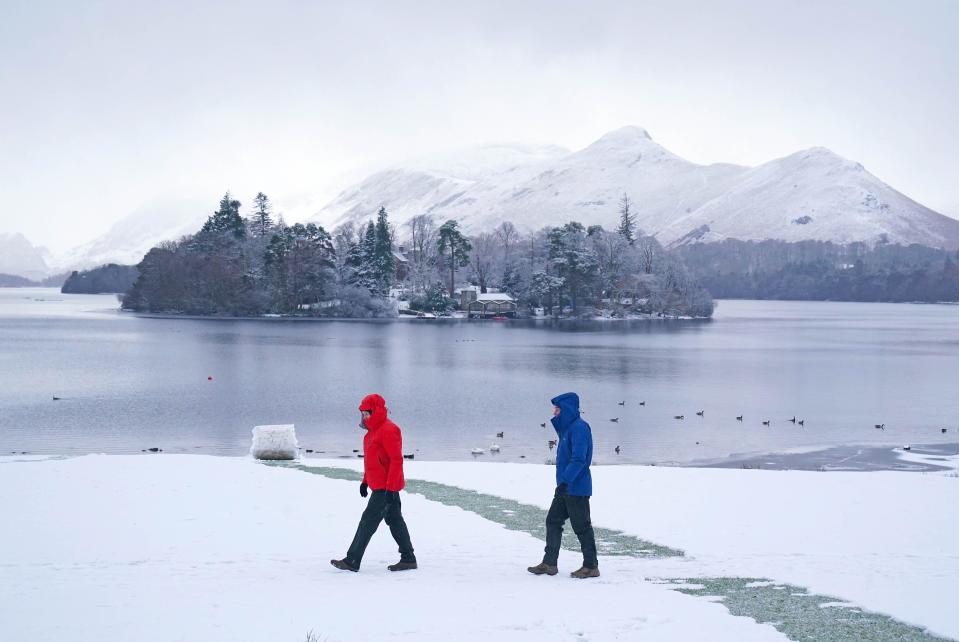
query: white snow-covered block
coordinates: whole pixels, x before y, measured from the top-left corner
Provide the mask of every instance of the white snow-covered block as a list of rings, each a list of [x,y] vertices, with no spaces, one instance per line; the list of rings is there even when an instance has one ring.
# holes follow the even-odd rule
[[[296,459],[298,447],[293,423],[284,425],[269,425],[255,426],[252,431],[253,437],[250,453],[254,458],[262,460],[289,460]]]

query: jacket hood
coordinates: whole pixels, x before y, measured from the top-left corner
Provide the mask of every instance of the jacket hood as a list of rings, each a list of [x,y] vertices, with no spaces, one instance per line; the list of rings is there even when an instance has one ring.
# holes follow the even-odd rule
[[[365,423],[367,428],[371,431],[377,430],[382,426],[386,419],[388,410],[385,405],[385,400],[378,394],[373,393],[368,395],[363,398],[359,406],[359,411],[369,411],[373,414]]]
[[[551,422],[558,433],[564,433],[575,420],[579,419],[580,415],[579,404],[579,398],[577,394],[572,392],[567,392],[551,399],[552,404],[560,408],[560,414],[552,418]]]

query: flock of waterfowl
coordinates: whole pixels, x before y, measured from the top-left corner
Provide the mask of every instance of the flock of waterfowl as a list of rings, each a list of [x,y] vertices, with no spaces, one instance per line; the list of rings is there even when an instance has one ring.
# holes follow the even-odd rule
[[[784,421],[800,427],[805,426],[805,419],[800,419],[794,416]],[[546,444],[551,452],[559,442],[555,439],[549,439]],[[473,448],[470,452],[474,455],[480,455],[484,454],[488,451],[482,448]],[[501,448],[498,444],[494,443],[487,449],[492,453],[500,452]],[[767,418],[761,420],[762,426],[768,427],[772,426],[772,420]],[[684,414],[673,415],[674,420],[682,421],[686,419]],[[695,411],[695,415],[701,418],[705,418],[705,410]],[[617,416],[609,418],[609,422],[615,423],[619,423],[621,417]],[[885,423],[874,425],[874,429],[885,430]],[[739,422],[744,422],[744,415],[736,415],[735,420]],[[617,445],[613,450],[618,455],[621,451],[621,446]],[[626,406],[626,400],[616,402],[618,406]],[[941,434],[946,434],[949,430],[946,428],[940,428]],[[646,401],[641,401],[637,404],[642,407],[646,407]],[[495,435],[499,438],[503,438],[504,432],[499,432]],[[905,445],[902,450],[911,450],[911,446]],[[539,427],[545,428],[548,423],[542,422]],[[580,412],[585,415],[585,410]]]
[[[794,416],[784,421],[800,426],[805,426],[805,419],[798,419]],[[488,449],[492,453],[497,453],[501,451],[501,445],[492,442]],[[481,455],[486,453],[487,449],[481,448],[471,448],[471,455]],[[550,439],[547,443],[549,450],[553,450],[558,442],[554,439]],[[873,428],[885,431],[885,423],[875,424]],[[762,419],[762,425],[769,427],[772,423],[770,419]],[[705,418],[705,410],[700,410],[695,413],[700,418]],[[673,415],[674,420],[685,420],[685,415]],[[618,444],[613,450],[617,455],[621,453],[621,448]],[[744,422],[744,415],[739,415],[734,418],[740,422]],[[608,419],[613,423],[619,423],[619,416]],[[155,452],[162,451],[157,448],[150,448],[143,451]],[[496,433],[496,437],[502,439],[505,433],[501,431]],[[626,406],[626,400],[618,401],[617,406]],[[941,434],[947,434],[948,428],[940,428]],[[54,395],[51,400],[58,401],[63,398]],[[637,404],[642,407],[646,406],[646,401],[641,401]],[[414,455],[404,455],[405,459],[413,459]],[[910,450],[912,446],[904,445],[903,450]],[[543,422],[539,426],[544,429],[547,424]],[[312,449],[307,449],[306,452],[313,453]],[[583,415],[586,411],[581,411]]]

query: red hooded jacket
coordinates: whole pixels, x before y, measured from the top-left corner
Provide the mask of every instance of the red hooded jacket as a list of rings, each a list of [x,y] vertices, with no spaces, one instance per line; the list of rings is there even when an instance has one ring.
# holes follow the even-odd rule
[[[387,418],[387,410],[384,399],[379,394],[371,394],[364,397],[359,407],[361,411],[371,411],[372,415],[364,422],[368,430],[363,439],[364,454],[364,481],[373,490],[401,491],[405,485],[403,470],[402,439],[400,428]]]

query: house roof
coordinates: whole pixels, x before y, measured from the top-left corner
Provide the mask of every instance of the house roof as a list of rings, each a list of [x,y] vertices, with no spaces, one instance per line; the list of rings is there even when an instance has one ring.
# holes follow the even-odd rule
[[[476,300],[480,302],[513,302],[516,300],[507,293],[478,293]]]

